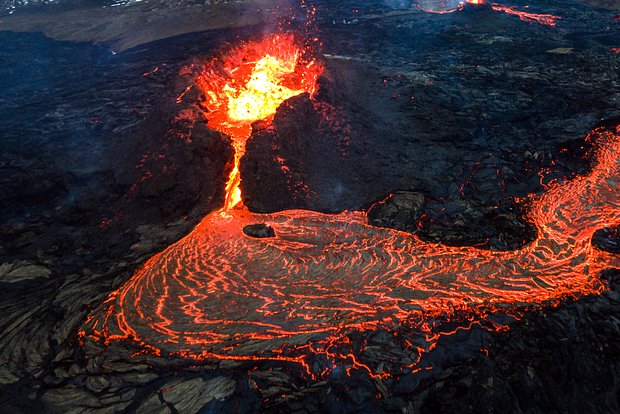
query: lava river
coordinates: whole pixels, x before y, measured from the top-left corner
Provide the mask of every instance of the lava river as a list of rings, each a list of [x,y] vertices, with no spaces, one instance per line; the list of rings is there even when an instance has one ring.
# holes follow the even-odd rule
[[[129,340],[156,353],[200,360],[249,360],[274,359],[303,362],[305,353],[324,353],[332,360],[352,358],[338,353],[337,344],[353,331],[381,329],[390,330],[404,324],[420,331],[427,337],[426,351],[437,338],[435,318],[465,311],[472,318],[492,312],[518,313],[529,307],[556,304],[563,299],[604,291],[599,272],[607,268],[620,266],[619,257],[596,249],[590,241],[596,229],[620,224],[618,188],[620,181],[620,131],[594,131],[587,139],[595,141],[592,172],[568,181],[550,184],[543,194],[531,197],[527,219],[536,225],[537,239],[520,250],[501,252],[428,243],[411,234],[368,225],[364,211],[329,214],[297,210],[268,214],[254,214],[244,207],[238,192],[238,163],[250,132],[249,121],[272,116],[278,104],[289,97],[304,92],[312,93],[321,66],[303,57],[288,38],[247,46],[270,57],[226,61],[244,61],[243,82],[219,81],[210,74],[203,82],[214,122],[209,125],[232,135],[237,152],[224,207],[208,215],[189,235],[153,257],[89,316],[81,331],[82,338],[107,343]],[[275,230],[276,238],[250,238],[242,232],[244,225],[264,222]],[[250,102],[268,85],[269,111],[255,112]],[[230,53],[249,53],[247,47]]]

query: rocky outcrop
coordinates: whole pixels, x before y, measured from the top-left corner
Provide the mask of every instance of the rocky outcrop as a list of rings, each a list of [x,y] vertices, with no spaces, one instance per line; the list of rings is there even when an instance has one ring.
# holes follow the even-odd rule
[[[393,228],[404,231],[415,233],[424,240],[450,245],[475,245],[479,247],[497,250],[512,250],[523,246],[534,239],[536,231],[533,225],[524,221],[518,209],[511,210],[492,206],[477,205],[463,200],[425,200],[424,194],[413,192],[398,192],[371,206],[367,213],[369,223],[376,226]]]
[[[416,225],[420,215],[420,212],[425,202],[424,194],[412,192],[403,192],[401,191],[389,196],[384,200],[374,204],[367,212],[369,223],[381,227],[387,227],[405,231],[414,232],[416,229]]]
[[[118,159],[121,163],[114,171],[117,183],[128,189],[128,200],[136,205],[127,210],[129,215],[138,214],[141,218],[153,215],[181,217],[189,214],[196,207],[193,216],[200,217],[221,203],[223,198],[223,192],[233,154],[233,150],[229,138],[208,128],[206,114],[198,105],[205,99],[203,93],[194,82],[194,72],[174,79],[149,116],[142,124],[137,136],[128,142],[122,142],[111,150],[121,154]],[[198,72],[201,67],[197,62],[193,69]]]
[[[264,223],[260,223],[254,224],[247,225],[243,227],[243,233],[248,236],[256,238],[264,238],[275,237],[275,232],[272,227]]]
[[[396,167],[397,160],[386,153],[397,140],[404,140],[409,127],[396,131],[392,126],[398,123],[398,108],[389,102],[389,93],[380,88],[367,88],[368,79],[381,79],[375,71],[340,62],[328,62],[326,76],[319,79],[320,88],[315,99],[306,94],[293,97],[282,104],[269,128],[255,130],[247,143],[246,153],[241,162],[242,190],[244,201],[251,210],[258,212],[272,212],[286,209],[299,208],[327,212],[360,209],[394,189],[416,183],[415,169]],[[380,103],[381,108],[369,108]]]
[[[0,266],[0,281],[12,283],[41,278],[48,278],[52,272],[47,268],[43,266],[26,262],[27,263],[17,264],[5,263]]]
[[[594,235],[592,241],[593,245],[602,250],[607,251],[613,253],[620,253],[620,228],[605,228],[597,231]]]

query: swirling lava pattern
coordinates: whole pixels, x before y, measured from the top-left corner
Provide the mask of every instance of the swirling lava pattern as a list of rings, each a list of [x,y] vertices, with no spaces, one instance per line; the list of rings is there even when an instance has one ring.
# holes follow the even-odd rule
[[[556,303],[563,298],[601,292],[605,287],[599,276],[602,270],[620,265],[618,257],[598,250],[591,243],[593,233],[599,228],[620,224],[619,185],[620,131],[594,131],[587,139],[595,140],[594,165],[590,173],[562,183],[550,184],[545,193],[531,198],[528,217],[536,226],[538,234],[534,242],[517,251],[497,252],[468,247],[452,247],[424,242],[412,234],[369,226],[363,212],[348,212],[332,215],[296,210],[264,215],[251,213],[242,207],[226,212],[215,212],[207,216],[189,235],[152,258],[88,318],[82,335],[106,342],[128,338],[149,348],[194,359],[287,359],[285,351],[323,349],[355,330],[392,329],[399,324],[406,324],[427,333],[430,342],[434,338],[430,322],[434,317],[464,310],[475,316],[487,312],[517,312],[526,307]],[[277,237],[261,239],[246,237],[241,230],[245,224],[267,223],[274,228]]]

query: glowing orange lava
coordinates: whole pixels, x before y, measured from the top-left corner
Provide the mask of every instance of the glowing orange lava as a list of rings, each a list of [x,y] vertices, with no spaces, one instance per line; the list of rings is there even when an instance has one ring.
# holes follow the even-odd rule
[[[467,0],[456,3],[456,7],[454,2],[446,1],[432,2],[432,5],[428,5],[428,1],[422,4],[418,4],[418,8],[424,11],[432,13],[443,14],[452,13],[464,9],[468,4],[473,5],[482,5],[489,4],[494,11],[505,13],[511,15],[516,16],[521,20],[527,22],[536,22],[545,26],[556,26],[559,17],[550,14],[534,13],[522,10],[519,10],[517,6],[504,5],[497,3],[490,3],[485,0]]]
[[[331,215],[298,210],[267,214],[253,214],[228,195],[225,209],[210,214],[187,236],[152,258],[88,317],[80,332],[81,339],[109,345],[118,341],[131,341],[149,352],[206,361],[237,360],[275,360],[301,363],[312,376],[319,376],[330,368],[320,367],[318,372],[308,364],[309,355],[324,355],[328,367],[343,363],[377,373],[359,360],[347,335],[355,331],[384,329],[392,332],[405,325],[425,335],[425,345],[411,345],[417,355],[433,348],[439,336],[446,333],[436,321],[466,312],[466,325],[491,312],[521,314],[529,307],[557,304],[562,299],[600,292],[606,288],[599,276],[603,269],[620,266],[620,257],[597,250],[590,241],[597,228],[620,225],[620,132],[595,131],[587,138],[596,142],[593,171],[565,182],[551,184],[543,195],[531,197],[528,218],[537,227],[537,239],[517,251],[500,252],[427,243],[412,234],[368,225],[364,212],[347,212]],[[279,41],[270,40],[234,50],[222,64],[224,76],[204,75],[201,83],[208,96],[212,126],[229,133],[240,153],[251,130],[245,114],[270,117],[278,99],[299,91],[313,91],[317,74],[315,62],[300,64],[298,51]],[[251,223],[269,223],[277,237],[260,239],[245,236],[241,228]],[[278,94],[268,91],[262,95],[269,110],[256,100],[263,85],[278,86]]]
[[[235,150],[234,163],[226,187],[226,195],[223,211],[230,210],[241,203],[239,163],[245,152],[245,144],[251,133],[251,123],[261,120],[271,121],[279,105],[287,99],[305,92],[313,95],[316,85],[316,81],[323,69],[312,59],[302,59],[303,50],[291,35],[276,35],[257,42],[247,43],[228,52],[223,63],[213,62],[197,81],[206,94],[205,104],[209,112],[209,126],[230,136]]]
[[[548,26],[556,26],[559,17],[550,14],[536,13],[532,13],[520,10],[517,9],[517,6],[509,6],[493,3],[492,6],[493,10],[516,16],[521,20],[527,22],[536,22],[541,25]]]

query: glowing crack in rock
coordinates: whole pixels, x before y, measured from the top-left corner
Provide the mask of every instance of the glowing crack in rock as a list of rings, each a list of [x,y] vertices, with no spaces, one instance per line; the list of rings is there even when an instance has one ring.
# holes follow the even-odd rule
[[[362,366],[347,349],[347,335],[355,331],[384,329],[390,331],[405,324],[426,335],[426,345],[417,351],[430,350],[441,332],[434,327],[435,318],[465,311],[470,321],[491,312],[523,313],[527,307],[557,304],[562,299],[600,292],[606,288],[598,275],[606,268],[620,266],[619,257],[596,249],[590,241],[596,229],[620,224],[618,188],[620,181],[620,131],[595,131],[587,138],[595,141],[592,172],[565,182],[550,184],[544,194],[531,197],[527,218],[537,227],[537,239],[520,250],[500,252],[424,242],[412,234],[368,225],[364,212],[329,214],[297,210],[255,215],[238,201],[208,215],[189,235],[153,257],[89,316],[79,335],[85,340],[100,342],[130,341],[153,353],[199,360],[275,360],[300,362],[311,372],[305,358],[311,354],[323,354],[331,361],[349,361],[354,366]],[[213,126],[231,132],[238,152],[249,135],[248,123],[230,115],[235,109],[234,99],[253,89],[241,79],[252,79],[263,64],[250,64],[246,74],[236,83],[207,74],[202,83],[211,99]],[[297,73],[296,86],[284,91],[283,100],[299,91],[312,91],[320,70],[314,61],[297,62],[274,74]],[[267,223],[276,231],[276,238],[248,238],[241,229],[251,223]],[[264,49],[256,44],[230,52],[230,63],[239,62],[236,55]],[[270,55],[266,65],[284,56]],[[252,109],[246,113],[272,114]]]

